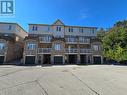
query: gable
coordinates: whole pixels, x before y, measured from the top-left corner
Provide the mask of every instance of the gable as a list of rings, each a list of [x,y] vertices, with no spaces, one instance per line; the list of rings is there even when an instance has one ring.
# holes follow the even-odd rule
[[[58,20],[53,23],[53,25],[64,25],[63,22],[58,19]]]

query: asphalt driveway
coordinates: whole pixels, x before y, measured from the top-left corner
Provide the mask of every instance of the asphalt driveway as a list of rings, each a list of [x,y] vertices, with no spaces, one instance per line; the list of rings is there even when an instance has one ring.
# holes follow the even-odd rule
[[[102,65],[100,66],[96,65],[84,66],[70,65],[66,65],[68,66],[54,66],[48,67],[34,66],[26,66],[28,67],[22,66],[0,66],[0,95],[127,95],[127,67],[125,66]]]

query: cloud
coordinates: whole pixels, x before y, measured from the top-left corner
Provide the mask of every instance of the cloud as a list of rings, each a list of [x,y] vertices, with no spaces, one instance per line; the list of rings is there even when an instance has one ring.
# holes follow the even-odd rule
[[[85,19],[89,17],[88,10],[87,8],[83,8],[85,9],[81,9],[79,13],[79,18],[81,19]]]
[[[80,16],[81,19],[86,19],[88,17],[87,13],[81,13]]]

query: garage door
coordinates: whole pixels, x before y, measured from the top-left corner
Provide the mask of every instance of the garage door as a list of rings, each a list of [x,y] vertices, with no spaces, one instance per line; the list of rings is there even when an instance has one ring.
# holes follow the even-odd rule
[[[101,57],[94,57],[94,64],[101,64]]]
[[[80,55],[81,60],[81,64],[86,64],[86,55]]]
[[[26,56],[25,64],[35,64],[35,56]]]
[[[4,56],[0,56],[0,64],[3,64],[4,60]]]
[[[77,55],[69,55],[69,64],[76,64],[77,62]]]
[[[54,57],[54,64],[63,64],[63,57],[61,56],[58,56]]]

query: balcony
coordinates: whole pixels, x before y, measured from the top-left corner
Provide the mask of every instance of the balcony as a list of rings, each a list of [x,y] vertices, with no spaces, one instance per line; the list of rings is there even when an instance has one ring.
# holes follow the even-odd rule
[[[51,43],[51,41],[44,41],[40,40],[40,43]]]
[[[79,44],[90,44],[90,41],[79,41]]]
[[[27,55],[36,55],[36,51],[34,50],[26,50],[25,53]]]
[[[73,40],[75,41],[66,40],[67,43],[69,44],[69,43],[73,44],[77,44],[77,41]]]
[[[51,48],[39,48],[38,51],[39,54],[45,53],[48,54],[46,53],[51,53]]]
[[[51,41],[52,37],[50,36],[45,36],[47,35],[40,37],[39,36],[40,43],[51,43]]]
[[[79,44],[90,44],[90,39],[81,39],[80,37],[79,42]]]
[[[66,53],[78,53],[78,49],[76,48],[71,49],[67,48],[66,51]]]
[[[85,53],[92,53],[92,50],[90,49],[80,49],[80,54]]]

